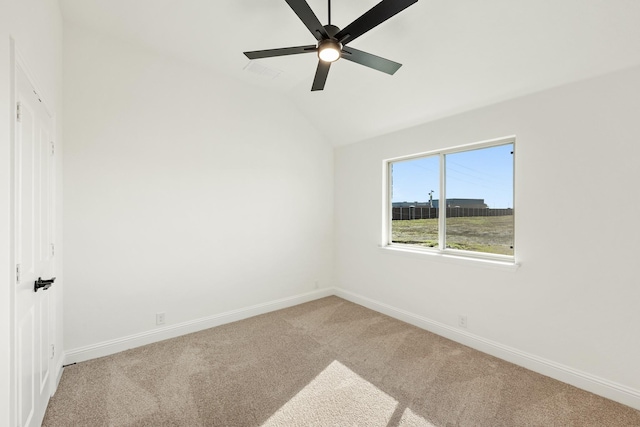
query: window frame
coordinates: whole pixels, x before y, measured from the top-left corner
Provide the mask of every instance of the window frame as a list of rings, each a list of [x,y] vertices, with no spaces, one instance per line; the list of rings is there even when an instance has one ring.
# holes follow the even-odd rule
[[[398,249],[415,253],[443,255],[459,258],[468,258],[480,260],[496,261],[508,264],[516,264],[516,223],[515,219],[516,207],[516,135],[504,137],[418,153],[383,160],[383,223],[381,248]],[[439,200],[446,200],[446,155],[499,146],[513,144],[513,173],[512,177],[513,219],[514,224],[513,237],[513,245],[514,251],[513,255],[495,254],[458,249],[446,248],[446,214],[438,216],[438,247],[422,247],[408,244],[392,242],[392,163],[432,156],[439,156]]]

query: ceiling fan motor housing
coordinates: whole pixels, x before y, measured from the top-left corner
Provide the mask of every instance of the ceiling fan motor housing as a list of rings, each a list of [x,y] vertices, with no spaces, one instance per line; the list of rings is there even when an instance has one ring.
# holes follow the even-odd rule
[[[324,27],[326,31],[331,38],[334,38],[336,34],[340,31],[340,28],[334,25],[328,24],[330,25],[325,25]]]
[[[329,38],[323,39],[319,41],[317,46],[319,59],[320,59],[326,62],[333,62],[338,60],[341,56],[342,48],[342,44],[334,36],[341,30],[336,26],[330,24],[323,27],[329,36]]]

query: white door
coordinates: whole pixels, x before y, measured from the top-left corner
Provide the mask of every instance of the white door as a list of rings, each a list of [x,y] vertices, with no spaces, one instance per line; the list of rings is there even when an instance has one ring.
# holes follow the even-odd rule
[[[15,144],[15,171],[16,277],[16,373],[18,425],[22,427],[40,426],[50,397],[50,358],[52,350],[50,343],[49,309],[51,292],[47,290],[34,291],[34,283],[38,278],[49,279],[53,276],[52,218],[53,206],[52,188],[53,166],[52,120],[23,71],[16,66],[16,88],[17,108]]]

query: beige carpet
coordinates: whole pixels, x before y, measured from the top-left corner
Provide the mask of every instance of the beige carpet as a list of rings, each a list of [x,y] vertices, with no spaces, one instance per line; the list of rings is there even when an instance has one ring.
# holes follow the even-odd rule
[[[65,369],[58,391],[51,401],[44,422],[44,426],[349,426],[447,427],[452,426],[640,426],[640,412],[519,367],[336,297],[329,297],[298,306],[71,366]]]

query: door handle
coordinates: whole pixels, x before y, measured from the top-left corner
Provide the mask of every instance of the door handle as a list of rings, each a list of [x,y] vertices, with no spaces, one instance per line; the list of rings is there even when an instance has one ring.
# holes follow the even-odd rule
[[[43,280],[39,277],[34,283],[34,292],[36,292],[40,289],[46,290],[50,288],[53,284],[56,278],[54,277],[50,279],[46,280]]]

